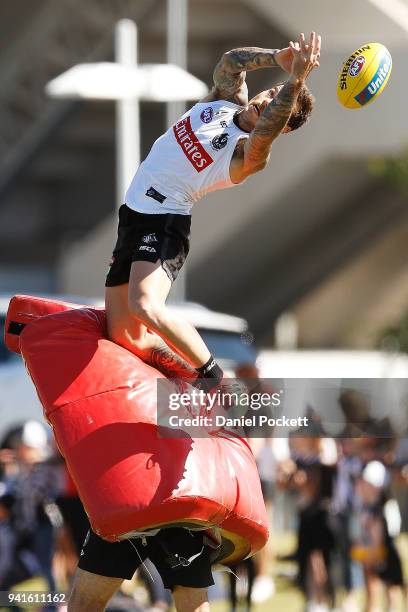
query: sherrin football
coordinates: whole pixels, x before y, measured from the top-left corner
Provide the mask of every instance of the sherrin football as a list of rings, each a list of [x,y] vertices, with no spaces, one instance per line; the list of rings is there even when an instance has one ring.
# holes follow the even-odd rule
[[[361,108],[368,105],[378,97],[384,90],[391,74],[392,68],[392,58],[389,52],[385,46],[379,43],[367,43],[355,51],[344,63],[339,76],[337,91],[339,102],[345,107],[351,109]]]

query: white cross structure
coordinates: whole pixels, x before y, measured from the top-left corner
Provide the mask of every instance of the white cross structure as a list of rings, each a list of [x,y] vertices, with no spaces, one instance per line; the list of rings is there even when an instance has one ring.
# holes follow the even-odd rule
[[[168,64],[137,64],[137,26],[133,21],[125,19],[118,21],[115,32],[115,62],[86,63],[76,65],[47,83],[46,91],[49,96],[62,99],[111,100],[116,102],[117,114],[116,129],[117,205],[123,203],[124,194],[140,161],[139,100],[146,100],[160,102],[169,102],[195,100],[205,96],[208,91],[206,84],[179,66]]]

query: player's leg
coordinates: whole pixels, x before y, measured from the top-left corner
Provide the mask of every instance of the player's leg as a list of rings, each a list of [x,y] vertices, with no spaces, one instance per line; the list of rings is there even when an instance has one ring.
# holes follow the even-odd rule
[[[84,542],[79,559],[77,572],[75,576],[72,591],[69,599],[68,612],[103,612],[108,602],[125,579],[131,579],[138,566],[147,558],[143,547],[127,540],[119,542],[108,542],[99,537],[93,531],[89,530]]]
[[[222,380],[222,370],[218,367],[197,331],[186,321],[168,309],[165,302],[171,286],[183,264],[187,256],[189,248],[190,216],[180,215],[144,215],[122,206],[119,212],[118,236],[106,282],[106,303],[109,337],[138,355],[147,362],[165,372],[174,360],[174,352],[190,366],[197,369],[199,378],[209,379],[207,387],[210,388]],[[149,335],[146,328],[155,333]],[[178,376],[185,376],[176,370]],[[126,290],[128,294],[126,303]]]
[[[107,329],[109,338],[147,361],[150,355],[151,349],[165,345],[160,337],[153,333],[149,333],[146,326],[138,319],[134,316],[129,307],[129,283],[111,287],[106,287],[105,292],[105,301],[107,320]],[[158,299],[165,301],[168,293],[167,282],[164,287],[156,283],[156,286],[151,288],[156,292]]]
[[[204,365],[209,359],[211,355],[202,338],[190,323],[170,310],[165,304],[165,300],[171,288],[171,282],[160,262],[152,263],[144,261],[133,261],[131,269],[129,283],[129,310],[136,319],[155,332],[165,341],[167,345],[188,362],[193,368],[198,368]]]
[[[378,576],[369,568],[365,567],[364,570],[366,586],[366,608],[367,612],[379,612],[378,604],[381,600],[382,596],[382,583]]]
[[[168,308],[165,302],[171,287],[171,282],[160,261],[153,263],[145,261],[134,261],[131,267],[129,284],[106,288],[106,305],[109,336],[112,340],[130,350],[152,365],[163,371],[179,372],[179,376],[191,376],[192,371],[188,372],[183,364],[183,360],[198,371],[200,377],[221,380],[222,372],[212,359],[209,351],[201,337],[191,324]],[[148,333],[147,328],[155,333]]]
[[[207,589],[201,588],[193,588],[176,586],[173,591],[173,596],[175,605],[177,612],[207,612],[211,609],[208,600],[208,596]]]
[[[123,578],[116,578],[98,575],[78,568],[75,577],[71,593],[68,604],[68,612],[103,612],[108,602],[123,582]]]
[[[111,340],[137,355],[144,361],[153,365],[165,374],[182,378],[195,378],[198,374],[185,361],[169,348],[162,338],[155,333],[150,333],[144,324],[139,321],[129,309],[129,284],[125,284],[106,288],[105,296],[108,336]],[[165,301],[168,292],[167,283],[161,298]],[[155,288],[158,296],[161,292],[161,287]]]

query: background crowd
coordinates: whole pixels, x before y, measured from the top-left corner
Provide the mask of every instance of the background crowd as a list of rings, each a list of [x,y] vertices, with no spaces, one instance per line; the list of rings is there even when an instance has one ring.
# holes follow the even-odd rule
[[[408,553],[408,435],[402,436],[393,431],[387,419],[375,420],[370,416],[368,404],[360,392],[346,391],[339,398],[339,404],[345,416],[345,428],[337,439],[328,437],[314,408],[307,406],[308,427],[294,432],[287,438],[248,437],[256,458],[264,496],[270,519],[271,537],[267,547],[252,559],[243,562],[225,577],[217,577],[212,596],[220,610],[252,609],[261,611],[272,609],[274,600],[296,590],[303,595],[301,606],[309,612],[325,612],[336,609],[353,612],[364,609],[368,612],[400,612],[408,610],[408,599],[406,586]],[[48,592],[68,592],[89,524],[73,482],[46,426],[33,419],[8,431],[1,442],[0,459],[0,592],[31,584]],[[171,600],[153,566],[148,561],[137,575],[113,601],[109,610],[167,610],[171,608]],[[256,382],[257,370],[249,365],[239,369],[236,374],[244,381],[251,377],[251,393],[262,390],[263,381]],[[51,604],[42,609],[65,610],[64,606]]]

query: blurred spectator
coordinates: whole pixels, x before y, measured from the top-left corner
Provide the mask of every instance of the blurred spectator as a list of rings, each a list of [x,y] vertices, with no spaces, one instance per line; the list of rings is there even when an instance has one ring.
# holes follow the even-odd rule
[[[71,477],[64,460],[60,463],[61,491],[56,500],[64,520],[64,524],[69,531],[72,538],[75,550],[79,557],[85,537],[90,526],[88,519],[79,496],[74,482]]]
[[[275,593],[275,585],[271,574],[274,557],[272,550],[272,534],[267,544],[254,558],[245,562],[246,581],[248,586],[247,601],[247,607],[250,608],[250,602],[261,603],[270,598]],[[250,439],[250,444],[255,457],[260,477],[263,495],[271,527],[272,523],[273,500],[275,487],[276,473],[276,463],[272,447],[272,439],[261,437],[266,433],[258,428],[253,428],[246,432]],[[235,375],[245,386],[250,395],[262,393],[272,394],[275,390],[260,379],[257,367],[251,363],[243,363],[236,368]],[[236,579],[232,573],[230,577],[231,583],[231,594],[232,610],[237,605],[236,590]],[[264,414],[269,417],[273,415],[264,407],[257,411],[257,415]],[[238,573],[242,571],[241,568],[235,568]]]
[[[341,585],[345,591],[345,600],[343,604],[343,610],[352,612],[357,609],[357,605],[354,594],[355,585],[353,579],[353,562],[350,556],[351,543],[350,534],[351,530],[350,525],[354,501],[354,493],[355,481],[361,472],[363,464],[361,459],[356,453],[357,446],[354,439],[350,438],[338,439],[338,448],[339,456],[333,494],[333,503],[334,523],[337,547],[340,559],[341,569]]]
[[[138,577],[143,583],[148,593],[151,607],[148,612],[165,612],[170,609],[172,600],[170,590],[165,588],[161,577],[154,564],[148,558],[140,567],[138,571]]]
[[[58,492],[58,484],[55,472],[55,467],[47,461],[50,453],[46,429],[42,424],[36,421],[27,421],[24,425],[9,432],[3,445],[7,445],[14,454],[16,469],[7,475],[8,486],[14,498],[13,511],[13,525],[19,545],[30,551],[38,561],[40,573],[46,581],[49,592],[55,592],[55,582],[52,569],[52,563],[54,548],[54,527],[61,524],[61,518],[56,506],[53,502]]]
[[[274,558],[273,545],[273,532],[272,528],[273,518],[273,504],[275,492],[276,480],[276,461],[273,448],[273,439],[269,438],[251,438],[250,443],[255,456],[261,483],[262,491],[269,520],[270,534],[271,534],[267,544],[254,558],[255,564],[255,573],[252,594],[252,601],[255,603],[261,603],[271,597],[275,591],[275,585],[271,573],[273,570]]]
[[[308,612],[322,612],[332,605],[334,600],[334,588],[331,577],[332,556],[335,548],[335,540],[329,513],[331,505],[336,469],[334,465],[336,458],[333,454],[333,441],[313,436],[303,437],[298,432],[290,438],[291,459],[280,465],[279,482],[282,486],[297,490],[299,515],[298,530],[298,542],[296,556],[299,567],[298,579],[299,585],[306,597]],[[326,464],[324,454],[331,456],[332,464]],[[309,409],[309,419],[312,414]]]
[[[378,461],[371,461],[365,467],[361,475],[357,480],[355,489],[356,497],[354,517],[352,525],[352,537],[351,558],[363,564],[367,593],[367,612],[374,612],[378,610],[379,590],[381,583],[385,585],[389,610],[395,611],[399,610],[399,600],[402,593],[405,605],[407,605],[401,561],[388,527],[385,514],[386,494],[389,483],[389,474],[384,464]]]
[[[7,492],[6,487],[2,488],[0,495],[0,591],[8,591],[15,585],[27,579],[40,574],[40,567],[37,559],[30,549],[25,546],[24,543],[19,541],[13,522],[13,508],[15,505],[15,500],[14,496]]]
[[[392,481],[393,495],[398,501],[402,521],[401,530],[408,533],[408,436],[399,439],[396,446],[392,474]]]
[[[238,609],[245,609],[246,612],[250,612],[253,600],[253,590],[252,592],[255,576],[255,566],[254,559],[251,557],[232,567],[229,574],[230,586],[230,591],[229,595],[230,603],[230,611],[234,612]]]
[[[359,453],[362,459],[367,462],[378,457],[383,454],[386,461],[386,455],[392,452],[395,447],[396,441],[395,435],[388,417],[377,419],[373,418],[370,414],[370,407],[368,399],[364,394],[359,391],[353,390],[347,390],[342,393],[339,398],[339,403],[346,421],[344,429],[341,434],[340,438],[351,438],[356,439],[360,438],[360,446]]]
[[[59,491],[58,496],[55,500],[63,519],[63,524],[57,533],[56,546],[56,554],[55,563],[59,581],[68,587],[71,583],[76,570],[78,561],[83,543],[90,526],[89,521],[78,494],[75,484],[70,475],[64,459],[60,454],[56,447],[54,450],[54,458],[57,476],[59,480]]]

